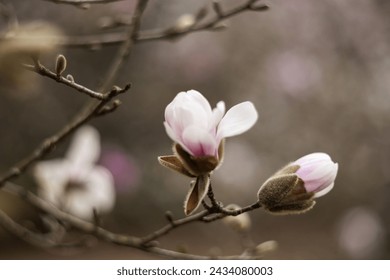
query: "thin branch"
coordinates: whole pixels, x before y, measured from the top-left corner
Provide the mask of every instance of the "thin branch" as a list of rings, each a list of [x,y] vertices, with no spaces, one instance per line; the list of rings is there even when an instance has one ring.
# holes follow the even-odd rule
[[[164,235],[165,235],[175,228],[192,222],[198,221],[202,221],[204,217],[210,214],[209,210],[205,210],[203,211],[198,213],[191,216],[176,220],[174,220],[170,221],[167,225],[156,231],[142,238],[141,237],[142,243],[142,244],[146,244]]]
[[[221,10],[212,18],[204,22],[199,22],[190,28],[184,31],[177,31],[174,27],[144,31],[140,31],[136,38],[136,42],[139,43],[153,40],[168,39],[176,38],[178,36],[183,36],[194,32],[219,30],[215,28],[226,19],[247,11],[265,11],[270,8],[266,5],[254,6],[260,0],[246,0],[244,3],[224,12]],[[102,35],[87,35],[71,37],[64,40],[60,40],[60,44],[69,47],[83,47],[90,48],[95,46],[112,45],[124,42],[127,38],[126,34],[120,33],[107,33]]]
[[[99,100],[103,100],[106,98],[106,94],[94,91],[84,86],[62,76],[59,76],[55,73],[44,66],[38,61],[33,65],[23,65],[24,68],[28,70],[50,78],[55,81],[66,85],[82,93],[86,94],[91,97]]]
[[[92,118],[98,116],[100,111],[103,107],[106,104],[119,94],[126,92],[130,87],[130,85],[126,85],[123,89],[115,87],[106,95],[104,100],[100,100],[99,102],[95,103],[84,112],[82,112],[76,116],[73,120],[64,126],[59,132],[48,138],[43,141],[33,152],[11,168],[4,174],[0,178],[0,189],[4,184],[4,183],[10,180],[18,177],[29,167],[36,161],[41,159],[51,151],[56,145],[62,141],[74,131]]]
[[[4,212],[0,209],[0,225],[9,232],[23,240],[29,243],[39,247],[51,247],[55,246],[55,242],[49,239],[43,235],[42,234],[38,234],[24,227],[16,222],[11,218]]]
[[[258,256],[237,255],[227,256],[212,256],[196,255],[178,252],[154,246],[149,246],[145,242],[146,238],[139,238],[134,236],[114,233],[92,223],[85,221],[70,214],[62,211],[54,206],[54,205],[40,198],[26,189],[15,184],[8,183],[3,189],[5,191],[11,194],[21,197],[32,205],[60,220],[68,223],[82,232],[92,234],[99,238],[108,242],[123,246],[126,246],[167,257],[179,259],[257,259]],[[174,221],[172,222],[176,224],[175,227],[199,220],[203,215],[208,214],[206,210],[195,215]],[[0,211],[0,223],[7,227],[11,225],[14,229],[15,223],[7,216],[4,218]],[[162,228],[159,232],[159,236],[165,234],[172,229],[166,229],[164,233]],[[17,227],[18,233],[22,233],[27,229]],[[22,238],[24,234],[17,234],[15,235]],[[37,238],[29,233],[26,236]],[[153,240],[149,238],[148,243]]]
[[[229,18],[246,11],[265,11],[270,8],[266,5],[259,6],[254,9],[254,4],[259,0],[249,0],[244,3],[229,10],[224,13],[220,10],[220,13],[215,15],[213,18],[206,22],[197,24],[185,31],[181,32],[167,32],[156,30],[158,31],[152,31],[146,32],[146,31],[137,38],[140,41],[152,40],[165,39],[169,39],[181,35],[185,35],[190,33],[208,30],[213,30],[220,23]]]
[[[45,0],[43,1],[52,2],[58,4],[66,4],[80,6],[78,5],[93,4],[105,4],[115,2],[122,1],[124,0]]]
[[[118,72],[120,68],[126,59],[130,54],[135,41],[137,37],[140,26],[140,22],[144,11],[147,5],[148,0],[139,0],[136,7],[129,27],[127,31],[126,38],[119,50],[117,54],[107,72],[107,74],[101,87],[101,88],[105,89],[109,85],[112,83]]]

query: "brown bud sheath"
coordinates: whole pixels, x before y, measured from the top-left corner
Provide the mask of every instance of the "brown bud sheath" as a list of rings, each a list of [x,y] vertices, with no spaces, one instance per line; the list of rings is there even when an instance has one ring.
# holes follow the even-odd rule
[[[210,183],[210,179],[208,174],[206,175],[202,175],[197,177],[195,182],[192,182],[191,187],[186,197],[184,204],[184,211],[186,215],[189,215],[193,213],[199,206],[206,195],[208,191]]]

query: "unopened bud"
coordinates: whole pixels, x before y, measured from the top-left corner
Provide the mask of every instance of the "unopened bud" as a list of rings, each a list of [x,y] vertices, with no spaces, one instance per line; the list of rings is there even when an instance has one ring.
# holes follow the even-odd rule
[[[203,8],[199,9],[195,16],[196,21],[199,21],[203,19],[207,16],[208,12],[208,9],[205,7],[201,7]]]
[[[275,251],[278,247],[278,245],[277,241],[272,240],[268,240],[270,241],[263,242],[258,245],[255,247],[255,251],[256,255],[263,255],[267,253]]]
[[[98,19],[98,26],[103,29],[107,28],[111,28],[113,27],[115,22],[114,23],[114,19],[110,16],[105,16]]]
[[[58,77],[59,76],[65,71],[67,65],[67,61],[64,55],[60,54],[61,55],[58,55],[56,60],[55,71]]]
[[[66,79],[73,83],[75,82],[74,77],[70,74],[69,73],[66,77]]]
[[[247,231],[250,229],[251,225],[251,220],[249,214],[245,212],[237,216],[228,216],[224,218],[222,220],[224,224],[235,230],[239,232]],[[236,210],[242,208],[237,205],[233,204],[227,206],[227,209],[232,210]]]
[[[288,165],[269,178],[260,188],[258,194],[259,203],[267,210],[272,213],[281,214],[294,214],[303,213],[311,209],[315,204],[314,198],[324,195],[332,189],[334,185],[334,181],[338,170],[338,164],[333,162],[327,154],[321,153],[314,153],[305,156]]]
[[[196,23],[196,19],[194,15],[188,14],[184,14],[178,18],[173,28],[174,31],[178,33],[182,33],[187,31],[191,29],[195,24]]]
[[[83,4],[79,4],[78,7],[81,9],[86,10],[91,8],[91,4],[87,3],[81,3]]]
[[[219,22],[215,24],[214,24],[212,28],[214,30],[221,30],[227,28],[228,26],[226,22]]]

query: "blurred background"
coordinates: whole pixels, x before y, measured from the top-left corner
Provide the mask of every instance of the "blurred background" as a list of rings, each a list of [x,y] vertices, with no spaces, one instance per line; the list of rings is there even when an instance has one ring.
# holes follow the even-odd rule
[[[200,91],[213,105],[224,99],[227,108],[246,100],[252,100],[259,112],[259,120],[253,128],[243,135],[228,139],[224,164],[213,174],[213,186],[217,198],[226,204],[235,203],[243,206],[254,203],[259,186],[280,167],[308,153],[326,151],[339,166],[339,171],[333,191],[319,200],[313,210],[303,215],[274,216],[260,210],[250,212],[252,222],[251,237],[256,244],[272,239],[278,242],[278,249],[264,256],[269,259],[388,259],[390,255],[390,218],[387,207],[390,202],[390,76],[390,2],[383,0],[325,0],[321,1],[299,0],[275,0],[268,3],[271,9],[265,12],[246,12],[228,20],[228,29],[218,32],[197,32],[174,40],[145,42],[136,45],[131,56],[122,69],[115,83],[120,86],[131,81],[132,90],[121,96],[122,106],[114,113],[90,122],[101,133],[102,153],[100,163],[110,169],[115,177],[117,198],[114,210],[104,217],[104,225],[113,231],[142,236],[166,224],[164,212],[169,209],[177,217],[183,217],[183,201],[189,186],[189,180],[158,165],[157,156],[171,153],[171,141],[166,134],[163,125],[164,108],[178,92],[193,89]],[[89,98],[65,86],[33,73],[22,81],[12,83],[3,72],[0,87],[0,167],[1,173],[29,153],[44,139],[70,120]],[[124,29],[103,30],[99,27],[109,17],[128,17],[136,1],[128,0],[84,9],[37,0],[33,1],[2,1],[12,6],[20,24],[45,20],[69,36],[116,32]],[[32,247],[0,228],[0,259],[147,259],[159,257],[131,249],[94,241],[91,248],[48,250]],[[162,246],[198,254],[236,254],[241,252],[242,242],[237,234],[220,221],[210,224],[192,224],[178,229],[160,240]],[[56,55],[62,52],[68,59],[67,73],[72,74],[78,82],[93,89],[97,88],[118,46],[97,47],[93,49],[62,48],[43,58],[42,62],[53,70]],[[171,26],[183,13],[194,13],[207,4],[211,15],[211,1],[150,0],[140,30]],[[0,192],[0,208],[22,224],[35,224],[39,214],[19,199]],[[16,182],[35,191],[36,185],[29,171]],[[62,158],[69,144],[69,140],[60,144],[48,158]],[[240,1],[220,1],[224,9],[235,6]],[[5,20],[1,18],[1,31],[5,33],[7,26]]]

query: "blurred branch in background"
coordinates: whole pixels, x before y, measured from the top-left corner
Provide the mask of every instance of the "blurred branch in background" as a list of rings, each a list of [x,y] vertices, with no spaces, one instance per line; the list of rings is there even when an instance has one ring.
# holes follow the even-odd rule
[[[94,4],[105,4],[115,2],[122,1],[124,0],[43,0],[45,1],[52,2],[58,4],[65,4],[72,5],[85,9],[89,8],[89,5]]]
[[[141,42],[155,40],[165,40],[174,39],[180,36],[186,35],[190,33],[202,31],[217,31],[225,28],[224,21],[231,17],[247,11],[265,11],[269,9],[267,5],[259,3],[259,0],[248,0],[242,4],[225,11],[223,9],[221,5],[218,1],[213,2],[214,15],[210,18],[206,20],[205,19],[209,13],[209,9],[207,6],[203,7],[195,14],[185,14],[178,18],[176,22],[170,27],[158,29],[140,31],[135,38],[135,42]],[[127,36],[125,34],[117,32],[97,35],[91,35],[76,37],[68,37],[60,44],[67,47],[84,47],[88,48],[121,43],[126,40]]]

